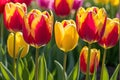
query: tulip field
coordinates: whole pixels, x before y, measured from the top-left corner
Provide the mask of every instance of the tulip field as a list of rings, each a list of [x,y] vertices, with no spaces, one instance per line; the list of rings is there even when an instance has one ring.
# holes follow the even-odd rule
[[[0,80],[120,80],[120,0],[0,0]]]

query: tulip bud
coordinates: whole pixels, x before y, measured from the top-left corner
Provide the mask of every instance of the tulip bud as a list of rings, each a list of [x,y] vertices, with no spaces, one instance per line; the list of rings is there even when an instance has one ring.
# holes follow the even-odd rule
[[[54,28],[55,33],[55,37],[56,43],[59,49],[64,50],[62,51],[67,52],[74,49],[76,46],[78,42],[78,38],[79,38],[78,34],[76,30],[76,25],[74,21],[72,20],[64,20],[60,23],[61,22],[56,22],[55,25],[55,30]]]
[[[99,45],[100,45],[104,48],[110,48],[116,45],[118,41],[119,35],[119,29],[120,25],[119,20],[118,18],[114,18],[114,19],[107,18],[107,21],[104,34],[103,35],[100,39],[99,41]]]
[[[0,3],[0,13],[3,13],[5,4],[11,1],[9,0],[1,0]]]
[[[25,4],[15,3],[9,2],[11,3],[7,3],[5,6],[4,15],[4,22],[6,27],[10,32],[14,32],[21,31],[22,30],[23,22],[23,17],[26,12],[27,12],[27,8]]]
[[[31,10],[28,14],[24,16],[24,20],[23,33],[24,38],[27,43],[33,45],[35,47],[39,47],[44,45],[48,43],[50,40],[52,36],[53,21],[53,15],[51,11],[51,15],[46,11],[42,12],[36,9],[32,9],[34,10]]]
[[[90,73],[88,74],[93,74],[94,72],[95,65],[97,67],[98,67],[100,59],[100,51],[94,48],[95,49],[91,49],[90,52],[91,56],[90,57],[90,72],[89,70]],[[86,46],[84,47],[83,47],[80,53],[80,68],[83,73],[86,74],[87,68],[87,61],[88,51],[88,47]]]
[[[55,13],[59,16],[67,16],[70,12],[73,6],[74,0],[55,0],[54,3],[54,7]]]
[[[102,8],[100,9],[96,7],[87,8],[85,11],[85,9],[81,7],[82,8],[78,8],[80,9],[78,10],[76,18],[77,30],[79,34],[79,35],[81,38],[82,39],[87,42],[91,44],[92,43],[97,42],[99,39],[103,34],[105,28],[106,20],[107,15],[105,10]]]
[[[16,59],[19,55],[19,52],[20,48],[24,48],[23,49],[20,56],[21,58],[27,55],[27,54],[29,50],[29,45],[24,41],[23,36],[21,32],[16,32],[18,33],[14,33],[16,34],[15,37],[16,38],[15,41],[15,57]],[[12,33],[10,33],[7,40],[7,47],[9,55],[12,57],[14,56],[13,51],[14,45],[14,41],[13,43],[14,39],[14,34]]]

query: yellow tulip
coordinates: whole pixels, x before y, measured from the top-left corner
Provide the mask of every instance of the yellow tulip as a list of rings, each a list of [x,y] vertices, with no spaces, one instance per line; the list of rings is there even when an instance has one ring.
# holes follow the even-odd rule
[[[120,1],[118,0],[110,0],[111,5],[116,6],[120,5]]]
[[[23,57],[28,53],[29,49],[29,45],[25,42],[23,38],[23,34],[21,32],[17,32],[15,36],[16,40],[15,38],[15,58],[17,58],[19,54],[18,55],[20,48],[24,48],[23,49],[20,56],[22,58]],[[13,57],[13,52],[14,48],[13,50],[14,47],[14,43],[13,45],[14,41],[13,43],[14,39],[14,33],[10,33],[7,40],[7,46],[8,52],[11,57]]]
[[[78,42],[78,38],[79,38],[76,28],[76,25],[74,21],[72,20],[64,20],[61,22],[56,22],[55,25],[55,30],[54,28],[55,33],[55,37],[56,43],[59,49],[60,49],[65,52],[67,52],[74,49],[76,46]]]

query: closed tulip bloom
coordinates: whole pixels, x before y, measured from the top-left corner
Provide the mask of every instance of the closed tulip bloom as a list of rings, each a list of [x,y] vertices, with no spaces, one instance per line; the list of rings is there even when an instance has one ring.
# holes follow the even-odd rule
[[[82,6],[82,5],[84,1],[85,0],[74,0],[73,9],[76,10],[81,6]]]
[[[97,68],[98,67],[100,59],[100,50],[98,50],[94,48],[90,50],[90,55],[91,53],[90,60],[90,72],[89,70],[90,73],[88,74],[93,74],[94,72],[95,64]],[[83,73],[86,74],[87,68],[87,61],[88,51],[88,47],[86,46],[84,47],[83,47],[80,53],[80,68]]]
[[[27,55],[27,54],[29,50],[29,45],[25,42],[23,38],[23,34],[21,32],[17,32],[15,36],[16,37],[15,46],[15,57],[16,59],[19,55],[20,48],[24,48],[23,49],[20,56],[21,58]],[[14,39],[14,34],[12,33],[10,33],[7,40],[7,47],[9,55],[12,57],[14,56],[13,53],[14,43],[13,45],[14,41],[13,43]]]
[[[92,43],[97,42],[98,40],[103,34],[105,28],[106,20],[106,11],[102,8],[98,9],[100,8],[95,7],[87,8],[85,11],[85,9],[81,7],[81,9],[80,7],[77,13],[76,18],[77,30],[79,34],[79,35],[81,38],[82,39],[87,42],[91,44]]]
[[[28,14],[24,16],[24,20],[23,33],[24,38],[27,43],[33,45],[34,47],[38,47],[42,46],[46,44],[50,41],[52,35],[53,21],[53,15],[51,11],[51,15],[46,11],[42,12],[36,9],[32,9],[34,10],[31,10]]]
[[[99,43],[102,47],[106,49],[109,48],[110,48],[116,45],[118,41],[119,35],[119,31],[120,27],[119,29],[120,25],[119,20],[120,19],[116,18],[113,19],[107,18],[107,21],[104,34],[103,35],[99,41]]]
[[[22,29],[23,21],[23,17],[27,10],[27,8],[25,4],[15,3],[9,2],[11,3],[7,3],[5,6],[4,15],[4,21],[6,28],[11,32],[15,32],[23,30]]]
[[[74,49],[76,46],[78,42],[78,38],[79,38],[78,34],[76,30],[76,25],[74,21],[72,20],[64,20],[60,23],[61,22],[56,22],[55,25],[55,30],[54,28],[55,33],[55,37],[56,43],[59,49],[60,49],[65,52],[67,52]]]
[[[54,4],[53,6],[54,2],[54,0],[36,0],[37,4],[38,2],[39,7],[40,7],[44,9],[53,9]]]
[[[9,0],[1,0],[0,3],[0,13],[3,13],[5,4],[11,1]]]
[[[12,2],[17,3],[24,3],[28,6],[31,4],[32,0],[11,0]]]
[[[59,16],[65,16],[69,15],[70,12],[73,6],[74,0],[54,0],[54,7],[55,13]]]

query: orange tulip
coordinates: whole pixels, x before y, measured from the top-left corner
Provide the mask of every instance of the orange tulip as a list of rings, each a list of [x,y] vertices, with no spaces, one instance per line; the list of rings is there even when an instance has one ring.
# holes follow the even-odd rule
[[[55,0],[54,3],[54,7],[55,13],[59,16],[67,16],[70,12],[73,6],[74,0]]]
[[[26,12],[27,12],[27,8],[25,4],[15,3],[9,2],[11,3],[7,3],[5,6],[4,15],[4,21],[6,28],[11,32],[15,32],[23,30],[22,29],[23,21],[23,17]]]
[[[95,64],[97,68],[98,67],[100,59],[100,51],[96,49],[91,49],[90,54],[91,54],[90,59],[90,72],[89,70],[90,74],[93,74],[94,72]],[[80,53],[80,68],[82,72],[86,74],[87,68],[87,61],[88,51],[88,47],[86,46],[84,47],[83,47]]]
[[[118,41],[119,35],[119,29],[120,25],[119,20],[118,18],[114,18],[114,19],[107,18],[107,23],[106,24],[105,31],[102,37],[100,38],[99,43],[102,47],[106,49],[109,48],[110,48],[116,45]]]
[[[100,8],[95,7],[87,8],[85,11],[85,9],[81,7],[81,9],[80,7],[77,13],[76,18],[77,30],[79,34],[80,38],[89,43],[93,43],[98,41],[99,37],[101,37],[103,34],[105,28],[106,20],[107,15],[106,17],[106,11],[102,8],[98,9]]]
[[[36,47],[38,47],[42,46],[46,44],[50,41],[52,35],[53,21],[53,15],[51,11],[51,15],[46,11],[42,12],[36,9],[32,9],[34,10],[31,10],[28,14],[24,16],[24,20],[23,33],[24,38],[27,43],[32,45]]]

